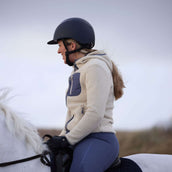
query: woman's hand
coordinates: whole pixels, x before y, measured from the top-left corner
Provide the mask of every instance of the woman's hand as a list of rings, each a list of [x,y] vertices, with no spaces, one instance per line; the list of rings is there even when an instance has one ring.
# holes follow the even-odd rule
[[[46,143],[48,147],[52,152],[52,153],[57,154],[60,149],[64,149],[70,146],[69,142],[68,141],[65,136],[53,136],[53,137],[49,139]]]

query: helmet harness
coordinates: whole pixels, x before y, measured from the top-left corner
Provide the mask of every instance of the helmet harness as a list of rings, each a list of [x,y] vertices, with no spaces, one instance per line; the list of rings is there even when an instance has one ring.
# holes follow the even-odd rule
[[[78,52],[82,49],[85,48],[81,46],[81,47],[72,51],[69,51],[67,45],[66,40],[64,39],[62,39],[62,41],[65,47],[66,51],[65,53],[66,57],[66,62],[69,66],[73,66],[73,62],[70,61],[69,55],[73,53]]]

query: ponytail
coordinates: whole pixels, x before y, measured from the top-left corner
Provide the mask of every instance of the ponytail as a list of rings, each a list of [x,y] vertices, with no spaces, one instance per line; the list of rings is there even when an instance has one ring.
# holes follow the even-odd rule
[[[117,66],[115,65],[113,61],[112,60],[113,69],[112,74],[114,86],[114,95],[116,100],[122,97],[123,93],[123,88],[125,88],[125,86],[121,75],[118,70]]]

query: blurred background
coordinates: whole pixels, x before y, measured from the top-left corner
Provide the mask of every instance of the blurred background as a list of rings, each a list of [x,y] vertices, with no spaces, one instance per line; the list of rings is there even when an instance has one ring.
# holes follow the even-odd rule
[[[22,113],[23,116],[38,128],[62,128],[64,124],[66,115],[65,94],[68,83],[68,77],[73,69],[64,64],[61,56],[57,54],[57,45],[49,46],[46,43],[53,38],[54,31],[58,24],[67,18],[74,17],[80,17],[89,21],[95,29],[96,37],[96,49],[103,49],[117,65],[124,79],[126,87],[122,98],[114,103],[114,128],[121,131],[140,130],[147,130],[158,125],[166,129],[172,127],[172,28],[172,0],[86,0],[88,1],[80,0],[48,0],[0,0],[0,88],[12,88],[10,94],[13,98],[9,103],[14,109]]]

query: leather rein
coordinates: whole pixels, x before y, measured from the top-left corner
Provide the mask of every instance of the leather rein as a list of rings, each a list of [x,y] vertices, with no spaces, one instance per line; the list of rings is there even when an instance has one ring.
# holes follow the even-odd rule
[[[39,158],[40,158],[40,160],[44,165],[49,166],[50,166],[50,162],[46,155],[50,154],[50,152],[46,151],[44,152],[41,154],[40,154],[26,158],[13,161],[8,162],[0,163],[0,167],[6,167],[12,165],[21,163],[33,160]]]

